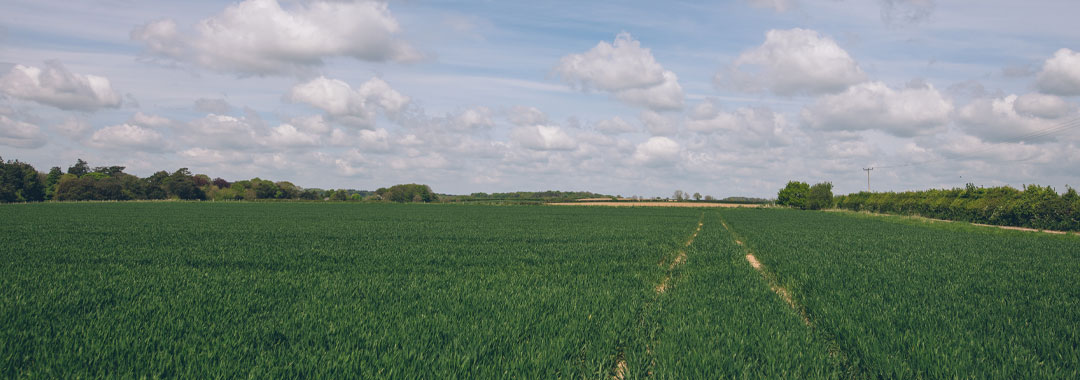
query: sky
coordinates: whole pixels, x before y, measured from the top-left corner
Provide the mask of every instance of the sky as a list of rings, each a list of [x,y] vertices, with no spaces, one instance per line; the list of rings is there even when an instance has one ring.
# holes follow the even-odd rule
[[[724,1],[430,1],[250,0],[241,1],[5,0],[0,13],[0,158],[28,162],[43,172],[56,165],[65,169],[80,158],[95,166],[126,165],[126,172],[141,176],[181,168],[229,180],[259,178],[290,181],[302,187],[370,189],[401,183],[426,183],[439,193],[565,190],[628,196],[671,196],[675,190],[714,196],[773,197],[787,181],[832,182],[835,194],[866,190],[868,171],[873,191],[1008,185],[1080,186],[1080,32],[1074,27],[1080,4],[1073,0],[746,0]]]

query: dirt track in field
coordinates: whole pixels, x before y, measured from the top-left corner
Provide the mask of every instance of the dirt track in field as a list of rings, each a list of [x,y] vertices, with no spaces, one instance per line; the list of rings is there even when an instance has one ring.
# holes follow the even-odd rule
[[[749,207],[760,207],[763,205],[757,204],[743,204],[721,203],[704,203],[682,202],[561,202],[557,203],[547,203],[547,205],[566,206],[599,206],[622,207],[721,207],[726,208]]]

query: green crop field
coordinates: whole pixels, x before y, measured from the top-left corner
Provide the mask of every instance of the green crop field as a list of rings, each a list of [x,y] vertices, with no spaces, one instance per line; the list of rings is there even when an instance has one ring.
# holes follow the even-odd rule
[[[201,378],[754,378],[1077,378],[1080,366],[1080,238],[834,213],[765,209],[634,208],[448,205],[163,202],[159,203],[57,203],[0,205],[0,375],[11,378],[164,377]],[[764,273],[752,268],[745,257],[752,252],[764,265]]]

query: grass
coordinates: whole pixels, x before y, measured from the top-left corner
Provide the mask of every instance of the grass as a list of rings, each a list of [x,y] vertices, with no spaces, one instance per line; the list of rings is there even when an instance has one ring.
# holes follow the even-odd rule
[[[0,206],[0,217],[6,221],[0,237],[0,376],[17,378],[160,377],[211,378],[260,377],[413,378],[611,378],[620,361],[626,361],[626,378],[1077,378],[1080,353],[1080,238],[884,217],[771,209],[642,208],[289,203],[122,202],[118,203],[53,203]],[[745,260],[746,249],[733,243],[738,234],[781,286],[787,288],[812,322],[810,327]],[[670,265],[681,252],[687,257],[680,265]]]
[[[941,223],[927,223],[901,218],[884,218],[776,209],[772,210],[720,210],[724,217],[756,252],[758,257],[805,308],[814,324],[836,339],[861,378],[1075,378],[1080,376],[1080,286],[1080,238]]]

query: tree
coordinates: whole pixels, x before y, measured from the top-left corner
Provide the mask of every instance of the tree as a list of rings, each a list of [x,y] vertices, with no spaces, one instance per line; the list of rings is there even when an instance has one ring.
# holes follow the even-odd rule
[[[69,167],[67,173],[75,175],[80,177],[86,174],[90,171],[89,166],[86,162],[81,159],[77,159],[77,163],[73,166]]]
[[[19,202],[42,201],[45,199],[45,188],[37,171],[29,164],[17,161],[18,160],[4,162],[0,157],[0,202]]]
[[[700,193],[696,192],[693,195],[693,197],[695,200],[700,201],[702,199],[702,195]]]
[[[47,177],[45,182],[46,192],[46,199],[54,199],[55,194],[57,185],[60,179],[63,175],[63,172],[60,167],[52,167]]]
[[[414,184],[400,184],[385,188],[380,188],[376,192],[383,199],[399,203],[412,202],[432,202],[437,200],[437,196],[432,191],[428,185]],[[382,190],[381,194],[379,190]]]
[[[810,191],[810,187],[807,183],[798,181],[789,181],[784,189],[780,190],[778,194],[777,201],[777,205],[784,205],[796,208],[803,209],[807,208],[807,199]]]
[[[684,194],[685,193],[681,190],[676,190],[674,193],[673,199],[677,200],[675,201],[679,201],[683,200]]]
[[[125,168],[124,166],[110,166],[106,167],[95,167],[92,172],[104,174],[106,176],[111,177],[122,173]]]
[[[183,200],[205,199],[205,194],[196,184],[190,172],[187,168],[180,168],[165,180],[165,188],[170,196],[173,196]]]
[[[829,182],[824,182],[813,185],[809,190],[806,206],[812,210],[818,210],[826,208],[831,208],[833,204],[832,184]]]
[[[704,199],[707,201],[712,201],[716,199],[712,196],[710,195],[705,195]]]
[[[212,184],[220,189],[225,189],[230,187],[232,185],[228,181],[223,179],[219,177],[213,179]]]
[[[145,195],[147,199],[164,199],[168,197],[168,193],[166,189],[166,184],[169,174],[164,171],[159,171],[144,179]]]

